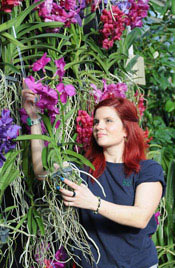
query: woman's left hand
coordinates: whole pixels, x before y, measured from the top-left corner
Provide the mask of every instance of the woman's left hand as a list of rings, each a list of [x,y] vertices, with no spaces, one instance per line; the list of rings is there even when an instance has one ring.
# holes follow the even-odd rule
[[[82,183],[79,185],[67,179],[64,179],[64,183],[68,185],[71,189],[72,187],[72,191],[62,188],[61,187],[59,191],[61,192],[64,203],[67,206],[72,206],[80,208],[88,209],[92,210],[96,210],[96,209],[98,205],[98,198],[89,190],[87,186]]]

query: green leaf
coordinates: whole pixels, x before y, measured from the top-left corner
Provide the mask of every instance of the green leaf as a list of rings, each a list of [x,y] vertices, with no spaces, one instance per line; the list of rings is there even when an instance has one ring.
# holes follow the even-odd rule
[[[7,168],[15,161],[17,156],[22,150],[19,150],[15,151],[11,151],[6,154],[5,153],[6,160],[3,166],[0,168],[0,171],[1,177],[3,173],[5,173]]]
[[[5,33],[1,33],[2,36],[9,40],[9,42],[10,42],[15,45],[21,48],[25,48],[25,46],[15,38],[11,35],[9,33],[3,32]]]
[[[13,140],[18,141],[30,140],[35,139],[42,140],[50,142],[52,142],[52,138],[45,135],[33,134],[31,135],[21,135],[19,136],[15,139]]]
[[[16,232],[22,225],[27,218],[27,214],[25,214],[18,223],[14,230],[14,233],[16,233]]]
[[[34,211],[33,209],[34,217],[38,226],[42,236],[46,235],[45,234],[45,231],[43,221],[41,216],[37,211],[35,208]]]
[[[15,170],[11,168],[13,168],[13,164],[12,166],[9,166],[5,174],[4,173],[2,177],[1,175],[0,182],[0,202],[1,200],[5,190],[13,181],[14,180],[16,179],[19,174],[19,170]]]
[[[12,71],[12,73],[15,73],[20,74],[21,72],[22,71],[18,69],[18,68],[11,64],[6,62],[2,62],[1,64],[0,62],[0,65],[4,66],[8,66],[10,68],[8,69]],[[19,68],[20,68],[20,67],[19,66]]]
[[[32,213],[33,208],[31,207],[30,207],[27,214],[27,223],[28,229],[30,234],[32,234],[32,217],[33,211]]]
[[[46,34],[41,34],[36,36],[30,37],[25,40],[21,41],[24,43],[28,42],[32,40],[36,40],[42,38],[54,38],[52,37],[57,38],[68,40],[69,40],[69,37],[61,34],[56,34],[48,33]]]
[[[6,213],[18,207],[16,206],[9,206],[11,207],[6,207],[4,210],[5,214]]]
[[[44,147],[42,151],[42,164],[45,169],[47,169],[47,159],[48,151],[48,147]]]
[[[44,30],[42,28],[46,27],[51,28],[55,28],[60,27],[64,25],[64,23],[60,22],[39,22],[33,23],[34,25],[29,24],[29,27],[25,27],[27,28],[25,29],[19,33],[19,37],[21,37],[26,34],[35,30],[42,29],[40,30]],[[66,36],[61,34],[47,33],[46,36],[48,35],[48,37],[53,36],[61,38],[68,40],[69,40],[69,37]],[[34,36],[34,38],[37,38],[37,36]],[[28,40],[27,38],[26,42]],[[45,34],[41,34],[44,35]]]
[[[45,49],[49,49],[54,51],[58,53],[58,49],[54,47],[50,44],[51,45],[47,44],[49,45],[45,45],[45,43],[39,43],[41,44],[33,45],[29,45],[27,46],[26,44],[25,48],[21,48],[21,52],[26,50],[29,51],[27,50],[37,49],[41,49],[42,47],[43,51]]]
[[[70,150],[65,150],[61,153],[64,154],[65,154],[73,156],[81,160],[83,164],[84,164],[88,166],[94,170],[95,169],[91,162],[86,158],[83,156],[82,155]]]
[[[83,24],[82,22],[83,26],[87,24],[95,18],[96,18],[96,12],[92,12],[88,14],[87,14],[83,20]]]
[[[9,20],[6,22],[0,25],[0,32],[2,32],[10,28],[11,28],[14,24],[16,28],[17,27],[21,24],[22,24],[23,21],[30,12],[37,6],[41,3],[45,1],[46,0],[41,0],[36,3],[31,5],[31,6],[27,8],[18,15],[18,17],[13,19]]]
[[[166,104],[165,105],[165,111],[170,112],[174,111],[175,109],[175,102],[170,101],[172,100],[167,100]]]
[[[51,138],[52,136],[53,138],[52,127],[51,122],[49,117],[43,114],[42,117],[42,119],[47,130]]]
[[[133,46],[133,44],[137,38],[139,38],[141,35],[142,34],[141,29],[137,28],[134,29],[128,34],[127,35],[125,39],[124,38],[123,48],[123,52],[124,54],[128,54],[128,51],[131,46],[132,44]]]
[[[133,67],[137,62],[137,60],[139,56],[140,55],[137,55],[133,57],[128,63],[126,67],[126,71],[129,72],[131,72]]]

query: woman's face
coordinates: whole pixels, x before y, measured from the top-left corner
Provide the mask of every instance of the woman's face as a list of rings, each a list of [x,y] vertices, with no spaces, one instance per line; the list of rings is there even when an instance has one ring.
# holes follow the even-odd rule
[[[116,111],[113,107],[104,106],[97,109],[94,117],[94,121],[93,134],[96,141],[98,145],[104,148],[106,148],[115,147],[119,145],[123,145],[124,147],[124,137],[127,137],[126,132],[123,126],[123,124]]]

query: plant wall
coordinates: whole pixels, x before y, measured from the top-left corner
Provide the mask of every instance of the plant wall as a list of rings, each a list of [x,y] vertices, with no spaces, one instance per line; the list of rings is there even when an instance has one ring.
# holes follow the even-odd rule
[[[1,108],[2,112],[0,121],[1,135],[0,169],[1,175],[0,187],[1,191],[1,212],[0,225],[3,236],[1,243],[1,264],[5,267],[11,267],[17,261],[23,267],[72,267],[74,261],[74,247],[80,247],[88,257],[92,258],[87,242],[89,238],[79,223],[76,210],[66,210],[62,203],[57,188],[63,183],[61,179],[67,171],[71,179],[80,183],[81,175],[74,164],[92,166],[83,156],[87,148],[92,129],[92,112],[95,104],[105,98],[118,96],[127,97],[136,103],[140,117],[140,124],[145,131],[145,138],[151,143],[149,157],[153,157],[163,165],[168,182],[168,190],[172,193],[166,197],[160,207],[161,221],[155,241],[160,252],[160,261],[164,268],[174,263],[174,256],[173,252],[174,240],[170,238],[170,232],[174,227],[174,220],[172,216],[174,209],[172,201],[174,194],[172,190],[173,178],[174,152],[172,148],[174,134],[173,129],[174,119],[174,71],[173,52],[174,43],[173,31],[174,5],[173,1],[168,1],[162,10],[163,1],[155,1],[132,0],[124,1],[51,1],[45,0],[8,1],[2,0],[0,15],[0,50]],[[25,80],[25,85],[39,96],[37,104],[42,120],[42,136],[30,135],[30,129],[27,124],[27,115],[21,105],[21,96],[22,84]],[[48,179],[40,182],[36,180],[32,170],[30,146],[30,139],[44,139],[45,147],[42,154],[43,165],[49,172]],[[138,84],[136,68],[139,56],[144,57],[145,65],[146,85]],[[54,163],[59,163],[60,171],[54,176]],[[65,161],[72,164],[67,169],[62,165]],[[7,145],[12,144],[9,151],[3,146],[4,140]],[[1,128],[4,123],[6,128]]]

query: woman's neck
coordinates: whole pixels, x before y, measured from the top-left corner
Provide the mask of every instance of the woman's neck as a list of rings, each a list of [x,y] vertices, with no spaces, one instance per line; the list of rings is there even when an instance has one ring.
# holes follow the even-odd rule
[[[124,148],[122,147],[119,147],[115,148],[107,148],[103,150],[105,159],[107,162],[118,163],[123,163],[123,152]]]

